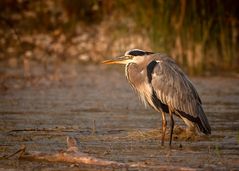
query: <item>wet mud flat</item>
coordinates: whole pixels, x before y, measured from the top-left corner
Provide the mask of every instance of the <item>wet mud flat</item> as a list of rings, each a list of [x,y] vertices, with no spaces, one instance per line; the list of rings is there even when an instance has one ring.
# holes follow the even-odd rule
[[[125,163],[137,163],[139,167],[127,168],[129,170],[155,170],[159,169],[164,170],[174,170],[175,168],[187,170],[239,170],[239,78],[234,78],[213,77],[205,78],[191,78],[198,91],[203,102],[203,106],[212,128],[212,135],[208,137],[203,135],[199,135],[191,138],[186,137],[184,133],[184,124],[175,117],[177,126],[175,129],[174,139],[171,151],[168,147],[168,140],[163,148],[160,144],[161,138],[161,115],[149,108],[145,108],[139,100],[128,84],[124,76],[123,69],[117,68],[107,68],[103,66],[79,66],[74,77],[64,78],[61,84],[54,85],[34,86],[28,86],[17,89],[10,89],[0,92],[0,147],[1,157],[12,153],[19,149],[21,145],[25,145],[29,150],[54,153],[66,148],[66,136],[74,137],[78,140],[79,150],[92,156],[103,159]],[[1,158],[0,163],[0,170],[10,169],[17,170],[116,170],[126,170],[126,168],[115,168],[92,165],[54,162],[19,160],[15,157],[7,159]]]

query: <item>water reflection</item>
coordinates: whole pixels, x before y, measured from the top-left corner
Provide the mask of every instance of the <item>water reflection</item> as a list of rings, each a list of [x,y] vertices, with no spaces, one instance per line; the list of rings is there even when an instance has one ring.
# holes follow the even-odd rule
[[[212,135],[208,138],[199,135],[199,138],[188,140],[180,138],[173,142],[174,149],[169,153],[168,149],[160,146],[161,115],[150,109],[146,109],[141,103],[126,81],[123,74],[119,71],[96,67],[89,69],[80,68],[77,77],[69,83],[64,83],[64,86],[54,85],[47,88],[41,87],[31,87],[8,91],[0,94],[1,98],[0,103],[0,127],[1,131],[0,135],[1,151],[5,153],[9,153],[17,149],[19,144],[27,144],[28,148],[31,149],[44,151],[48,150],[52,151],[60,149],[64,146],[66,134],[74,136],[80,140],[82,149],[98,157],[105,158],[122,162],[146,162],[150,167],[162,164],[184,166],[188,166],[194,168],[211,168],[215,169],[232,168],[239,168],[239,155],[239,79],[231,78],[194,78],[192,79],[202,99],[204,108],[212,127]],[[28,167],[29,162],[24,163],[23,166],[10,166],[12,161],[4,161],[1,167],[10,168]],[[178,118],[175,123],[183,128],[184,125]],[[53,165],[48,168],[57,168],[59,165]],[[188,158],[192,160],[188,164]],[[33,166],[38,164],[31,163]]]

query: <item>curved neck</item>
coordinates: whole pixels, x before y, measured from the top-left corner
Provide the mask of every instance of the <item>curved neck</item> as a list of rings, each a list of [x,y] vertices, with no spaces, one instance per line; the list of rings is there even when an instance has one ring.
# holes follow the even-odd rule
[[[135,87],[140,84],[144,81],[144,72],[143,74],[144,70],[143,72],[144,69],[142,67],[135,63],[128,63],[125,68],[125,73],[126,77],[132,86],[133,85]]]

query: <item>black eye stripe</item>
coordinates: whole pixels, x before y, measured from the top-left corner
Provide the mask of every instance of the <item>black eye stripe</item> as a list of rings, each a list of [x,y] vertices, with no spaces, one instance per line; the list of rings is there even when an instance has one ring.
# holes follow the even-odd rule
[[[142,56],[146,55],[153,54],[153,52],[147,52],[140,50],[132,50],[128,52],[127,55],[138,56]]]
[[[141,56],[145,55],[145,52],[143,51],[139,51],[135,50],[137,51],[131,51],[127,54],[134,56]]]

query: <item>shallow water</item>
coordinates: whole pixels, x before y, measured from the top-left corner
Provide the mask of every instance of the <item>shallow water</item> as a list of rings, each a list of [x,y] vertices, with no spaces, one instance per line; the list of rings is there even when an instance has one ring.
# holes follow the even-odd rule
[[[156,169],[160,165],[186,167],[198,170],[202,169],[205,170],[239,170],[239,79],[235,78],[221,78],[217,77],[201,78],[191,78],[196,87],[203,102],[203,106],[212,128],[212,135],[208,137],[202,135],[195,138],[189,139],[181,137],[175,133],[174,137],[173,146],[171,150],[167,147],[169,141],[166,141],[165,147],[160,147],[160,141],[161,115],[149,108],[145,108],[139,100],[128,84],[124,76],[123,69],[100,66],[90,66],[84,67],[80,66],[75,77],[64,79],[61,84],[44,86],[28,86],[18,89],[11,89],[0,92],[0,146],[1,156],[12,153],[18,149],[21,144],[25,144],[29,150],[33,150],[47,152],[53,152],[66,148],[66,136],[74,136],[80,141],[80,150],[96,157],[127,163],[143,163],[148,167],[139,169]],[[98,170],[96,166],[79,165],[75,166],[70,164],[62,163],[33,162],[18,160],[15,158],[0,160],[0,169],[14,169],[18,170],[33,169],[50,169],[54,170],[75,169],[83,168],[86,170]],[[178,128],[185,126],[180,120],[176,119],[176,133]],[[102,168],[107,169],[111,170],[111,168]]]

